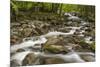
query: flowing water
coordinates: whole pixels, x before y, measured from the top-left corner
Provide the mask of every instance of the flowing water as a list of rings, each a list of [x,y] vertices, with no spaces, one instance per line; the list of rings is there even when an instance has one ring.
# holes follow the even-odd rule
[[[75,30],[80,30],[83,26],[87,24],[85,21],[82,21],[79,27],[74,26],[64,27],[64,29],[68,28],[72,28],[71,29],[70,31],[66,33],[57,31],[53,31],[49,32],[46,34],[45,34],[38,36],[24,38],[22,43],[13,45],[11,47],[11,55],[12,53],[11,57],[11,61],[17,60],[16,61],[17,64],[18,62],[18,65],[22,65],[22,62],[26,56],[30,53],[33,53],[38,57],[34,63],[35,64],[39,64],[41,63],[37,62],[39,57],[51,57],[55,58],[57,57],[62,59],[67,63],[83,62],[87,62],[85,60],[80,57],[83,56],[87,56],[90,58],[87,60],[91,61],[91,58],[93,62],[95,60],[94,58],[95,56],[93,52],[77,52],[72,49],[70,49],[71,51],[69,53],[65,54],[53,54],[43,53],[45,52],[41,51],[42,45],[48,41],[48,37],[52,37],[61,35],[66,36],[75,35],[73,34],[77,31]],[[84,39],[86,43],[90,43],[94,42],[89,40],[93,37],[90,36],[88,37],[84,37],[84,36],[84,34],[81,34],[85,32],[85,29],[86,27],[78,33],[81,33],[77,36],[83,37],[85,38]],[[69,15],[71,16],[67,19],[71,20],[73,19],[76,20],[80,20],[80,18],[75,16]],[[21,52],[17,52],[18,49],[22,49],[25,50]],[[39,49],[37,52],[35,49]],[[38,47],[37,45],[38,43]],[[70,46],[69,48],[71,48]],[[32,50],[34,49],[34,51]]]

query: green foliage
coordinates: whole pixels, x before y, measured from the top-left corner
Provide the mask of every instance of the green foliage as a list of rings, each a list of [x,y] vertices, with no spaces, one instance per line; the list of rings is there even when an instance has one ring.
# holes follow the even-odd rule
[[[19,14],[17,13],[21,11],[25,12],[26,11],[35,13],[34,12],[42,13],[40,12],[45,13],[52,13],[59,14],[60,17],[61,15],[62,17],[63,13],[68,12],[75,12],[79,13],[83,16],[87,17],[89,19],[94,21],[95,17],[95,7],[94,6],[84,5],[69,4],[55,3],[50,3],[38,2],[34,2],[20,1],[11,1],[11,10],[12,10],[16,13],[14,14]]]
[[[11,3],[12,11],[14,11],[17,16],[18,13],[18,7],[14,2],[14,1],[9,2]]]
[[[79,10],[78,7],[78,5],[70,4],[64,4],[63,7],[64,12],[74,12]]]

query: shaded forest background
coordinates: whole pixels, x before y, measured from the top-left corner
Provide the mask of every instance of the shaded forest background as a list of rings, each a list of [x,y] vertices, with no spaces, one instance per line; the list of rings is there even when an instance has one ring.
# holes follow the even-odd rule
[[[86,5],[82,5],[70,4],[54,3],[39,2],[31,2],[23,1],[25,2],[21,1],[23,2],[19,1],[11,1],[11,15],[12,21],[15,20],[13,21],[23,20],[24,17],[24,19],[28,19],[35,18],[36,19],[37,14],[38,16],[37,20],[41,14],[45,16],[49,16],[50,18],[48,19],[56,18],[54,19],[60,18],[64,16],[64,13],[69,12],[74,12],[78,14],[78,16],[83,17],[85,19],[87,19],[93,21],[95,20],[95,6]],[[53,17],[51,17],[52,14]]]

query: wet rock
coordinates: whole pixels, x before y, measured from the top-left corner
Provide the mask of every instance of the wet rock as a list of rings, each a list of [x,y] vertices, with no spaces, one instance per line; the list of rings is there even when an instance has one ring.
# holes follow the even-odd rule
[[[75,44],[79,43],[79,40],[83,38],[75,35],[71,35],[73,36],[68,36],[63,39],[67,41],[66,42],[70,43]]]
[[[26,24],[28,22],[23,21],[19,22],[22,24]]]
[[[42,35],[44,33],[40,27],[36,27],[33,32],[34,32],[38,35]]]
[[[51,20],[51,25],[57,25],[55,24],[59,22],[56,20]]]
[[[80,32],[82,30],[76,29],[76,32]]]
[[[50,27],[50,24],[46,23],[42,24],[41,23],[40,28],[45,28]]]
[[[11,37],[10,41],[11,45],[13,45],[21,42],[21,40],[19,36],[15,35],[11,35]]]
[[[55,38],[57,37],[53,38],[55,37],[51,38],[49,38],[47,42],[44,44],[43,49],[45,52],[56,53],[68,53],[69,51],[69,49],[64,46],[67,44],[61,37],[59,38]]]
[[[22,52],[26,50],[23,49],[20,49],[16,50],[16,52]]]
[[[87,52],[91,52],[92,50],[91,49],[91,45],[87,43],[83,40],[82,40],[77,44],[80,45],[80,48],[76,49],[76,51],[80,51]]]
[[[12,46],[14,44],[18,41],[15,39],[11,39],[10,42]]]
[[[27,23],[31,21],[29,20],[23,20]]]
[[[58,64],[65,63],[65,61],[63,59],[59,58],[44,58],[43,62],[41,63],[44,64]]]
[[[86,27],[92,27],[88,24],[86,25],[84,26]]]
[[[45,48],[45,52],[46,50],[52,53],[62,53],[60,52],[64,53],[62,52],[67,52],[65,48],[61,46],[58,46],[53,45],[49,46],[46,46]]]
[[[10,62],[10,67],[16,67],[20,66],[20,65],[17,60],[13,60],[11,61]]]
[[[88,37],[89,36],[93,36],[94,38],[95,34],[95,31],[90,31],[92,32],[84,32],[84,35]]]
[[[22,36],[21,35],[21,34],[18,33],[22,33],[23,29],[24,28],[20,27],[17,29],[18,35]]]
[[[79,35],[81,33],[77,32],[74,32],[74,35]]]
[[[22,28],[24,28],[28,26],[27,24],[22,24]]]
[[[34,53],[29,53],[24,59],[22,62],[22,63],[23,66],[27,65],[31,65],[35,64],[35,62],[37,58]]]
[[[17,27],[11,27],[11,34],[13,32],[17,32],[17,28],[16,30]]]
[[[62,32],[66,32],[65,33],[70,31],[70,29],[66,29],[62,28],[64,29],[58,29],[58,31]]]
[[[87,62],[94,62],[95,61],[95,57],[93,56],[85,55],[81,55],[81,58]]]
[[[84,30],[90,32],[93,30],[90,28],[86,29]]]
[[[28,36],[30,36],[32,32],[32,28],[24,28],[23,31],[23,35],[27,37]]]

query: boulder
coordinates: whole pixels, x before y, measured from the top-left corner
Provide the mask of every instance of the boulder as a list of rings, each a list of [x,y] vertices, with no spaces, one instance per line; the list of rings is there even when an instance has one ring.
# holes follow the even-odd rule
[[[59,58],[43,58],[45,59],[41,59],[43,60],[42,63],[43,64],[58,64],[65,63],[65,61],[63,59]]]
[[[28,26],[27,24],[22,24],[22,28],[24,28]]]
[[[26,50],[23,49],[20,49],[16,50],[16,52],[22,52]]]
[[[16,67],[20,66],[20,65],[17,60],[13,60],[11,61],[10,62],[10,67]]]
[[[81,55],[81,58],[87,62],[94,62],[95,61],[95,57],[90,55]]]
[[[31,29],[33,28],[24,28],[23,31],[23,35],[27,37],[28,36],[30,36],[33,30]]]
[[[11,45],[17,44],[21,42],[21,40],[19,36],[15,35],[11,35],[10,41]]]
[[[32,65],[36,63],[35,62],[37,58],[34,53],[29,53],[24,59],[22,62],[23,67],[24,66],[28,65]]]
[[[43,45],[43,48],[44,52],[57,53],[68,53],[70,51],[69,48],[67,48],[65,47],[67,43],[66,44],[66,40],[65,42],[62,37],[56,37],[58,38],[54,37],[50,37],[52,38],[49,38],[47,42]]]

